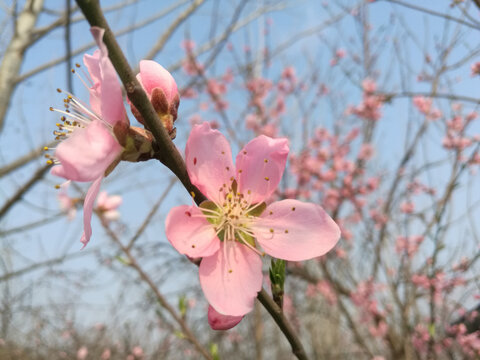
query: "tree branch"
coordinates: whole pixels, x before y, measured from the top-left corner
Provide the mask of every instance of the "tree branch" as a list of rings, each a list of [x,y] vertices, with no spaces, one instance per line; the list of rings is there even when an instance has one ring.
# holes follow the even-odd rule
[[[44,0],[27,0],[22,11],[19,15],[15,25],[15,30],[12,38],[3,56],[3,60],[0,66],[0,133],[2,131],[5,116],[9,107],[11,97],[16,85],[16,78],[20,70],[22,64],[25,51],[33,40],[33,30],[39,14],[43,7]]]
[[[137,80],[129,65],[108,24],[102,13],[98,0],[77,0],[77,4],[81,9],[91,26],[97,26],[106,30],[103,39],[109,53],[109,57],[121,80],[126,90],[128,98],[137,109],[141,113],[146,125],[154,137],[158,146],[159,160],[173,172],[180,180],[189,193],[194,194],[194,199],[197,204],[206,199],[204,195],[191,183],[182,157],[173,143],[158,117],[143,89]],[[281,310],[268,295],[263,288],[258,294],[258,298],[262,304],[271,315],[291,345],[294,353],[299,359],[304,360],[308,358],[299,339],[294,332],[293,328],[283,314]]]

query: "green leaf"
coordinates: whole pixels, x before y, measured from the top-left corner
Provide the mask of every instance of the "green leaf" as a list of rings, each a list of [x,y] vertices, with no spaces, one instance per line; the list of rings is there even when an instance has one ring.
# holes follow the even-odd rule
[[[131,265],[130,261],[126,258],[121,256],[117,256],[114,258],[120,262],[120,263],[124,265],[129,266]]]
[[[284,285],[285,280],[285,276],[286,261],[279,259],[276,260],[272,258],[269,273],[271,283],[271,287],[273,299],[281,309],[283,307]]]
[[[181,315],[183,318],[186,314],[187,310],[187,300],[185,295],[181,295],[178,301],[178,307]]]
[[[215,343],[211,343],[210,345],[210,349],[209,349],[213,359],[216,360],[220,360],[220,357],[218,351],[218,345]]]
[[[184,339],[185,337],[185,336],[181,331],[177,330],[174,333],[174,335],[180,339]]]

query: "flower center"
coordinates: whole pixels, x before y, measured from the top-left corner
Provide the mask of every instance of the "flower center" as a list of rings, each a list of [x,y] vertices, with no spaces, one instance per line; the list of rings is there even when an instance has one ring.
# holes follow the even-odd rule
[[[213,201],[205,201],[199,205],[205,217],[214,227],[218,238],[222,241],[236,241],[242,243],[259,254],[263,256],[263,253],[256,249],[255,236],[251,229],[251,225],[255,222],[255,218],[259,216],[264,211],[266,207],[265,203],[252,204],[246,200],[243,194],[237,192],[237,183],[233,178],[231,187],[224,186],[219,189],[223,203],[217,203]]]

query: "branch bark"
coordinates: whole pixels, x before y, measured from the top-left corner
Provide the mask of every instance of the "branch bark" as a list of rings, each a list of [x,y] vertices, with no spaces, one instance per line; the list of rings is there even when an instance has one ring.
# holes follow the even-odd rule
[[[16,85],[16,77],[18,76],[23,60],[24,54],[26,50],[34,40],[34,26],[43,7],[44,0],[27,0],[15,23],[15,30],[12,38],[4,54],[3,60],[0,66],[0,133],[3,127],[5,116],[9,107],[11,97]]]

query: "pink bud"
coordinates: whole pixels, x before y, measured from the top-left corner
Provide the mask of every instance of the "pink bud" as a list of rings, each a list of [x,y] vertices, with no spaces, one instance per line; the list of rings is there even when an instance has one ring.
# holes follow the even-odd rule
[[[175,81],[171,74],[162,66],[154,61],[150,60],[142,60],[140,63],[140,72],[137,76],[138,81],[141,83],[154,108],[170,135],[174,137],[174,129],[173,124],[177,117],[177,113],[180,100],[177,86]],[[131,104],[132,112],[139,122],[144,123],[143,118],[135,107]]]

